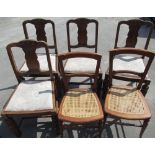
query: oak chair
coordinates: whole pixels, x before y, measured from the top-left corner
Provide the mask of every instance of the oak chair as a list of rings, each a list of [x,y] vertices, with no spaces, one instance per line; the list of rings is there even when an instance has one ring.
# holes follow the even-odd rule
[[[109,87],[107,95],[105,101],[104,109],[105,113],[105,121],[108,115],[109,115],[116,119],[116,123],[117,123],[117,121],[121,119],[132,120],[138,120],[143,121],[142,125],[138,126],[142,128],[140,134],[141,138],[146,128],[151,117],[151,112],[150,112],[148,104],[144,97],[144,96],[141,91],[142,83],[143,83],[148,72],[155,55],[155,54],[150,52],[146,50],[130,48],[121,48],[119,49],[115,49],[110,51],[109,62]],[[115,70],[114,61],[116,56],[118,56],[119,55],[131,55],[136,57],[139,56],[144,56],[148,58],[148,60],[145,68],[143,71],[139,70],[139,72],[138,72],[131,70],[123,70],[123,68],[118,69],[120,70]],[[124,73],[129,75],[130,76],[135,77],[139,79],[138,83],[135,87],[133,86],[129,86],[117,84],[113,85],[112,82],[115,77],[116,74],[124,74]],[[132,61],[132,58],[129,60]],[[115,121],[111,121],[114,123]],[[130,124],[125,124],[128,125]]]
[[[50,56],[47,44],[46,43],[42,41],[27,40],[23,40],[18,42],[9,44],[6,48],[13,70],[18,81],[18,85],[3,108],[1,114],[8,125],[12,130],[17,137],[20,137],[22,133],[21,134],[20,127],[21,123],[17,124],[15,121],[14,117],[22,118],[21,121],[22,123],[23,118],[36,117],[41,117],[45,115],[52,116],[53,120],[57,121],[57,109],[55,97],[56,90],[55,85],[55,81],[53,77],[51,61],[50,60]],[[37,74],[44,76],[44,71],[41,70],[40,65],[36,51],[37,49],[42,48],[46,51],[46,60],[48,65],[50,76],[50,78],[46,80],[44,79],[39,80],[35,80],[31,78],[25,79],[25,73],[23,76],[23,73],[19,70],[15,59],[13,53],[16,52],[17,48],[21,49],[25,56],[25,61],[28,67],[28,72],[33,73],[30,75]],[[12,49],[16,48],[16,50]]]
[[[50,54],[50,57],[52,65],[52,70],[54,75],[57,76],[58,74],[58,70],[57,53],[58,55],[57,50],[56,34],[55,31],[55,25],[53,21],[44,19],[36,18],[38,19],[27,20],[23,22],[23,28],[25,36],[25,39],[32,39],[32,35],[28,28],[29,25],[33,25],[35,27],[36,33],[36,40],[39,41],[45,41],[48,45],[49,50]],[[40,63],[40,68],[45,71],[48,71],[48,65],[46,59],[46,54],[41,52],[40,54],[38,51],[38,60]],[[47,28],[50,28],[52,32],[50,32],[51,39],[53,39],[53,44],[52,42],[50,43],[47,36],[46,31],[46,26],[50,26]],[[26,63],[24,63],[20,70],[23,72],[27,72],[28,71],[28,67],[27,67]],[[49,72],[46,72],[46,75],[49,76]],[[53,48],[54,52],[50,52]]]
[[[137,44],[138,37],[139,31],[141,28],[145,26],[147,29],[147,35],[143,42],[144,42],[144,47],[141,48],[143,49],[147,49],[148,47],[151,36],[153,29],[153,25],[152,23],[148,21],[144,21],[139,19],[133,19],[131,20],[125,21],[121,21],[118,23],[116,35],[115,41],[114,48],[120,48],[118,45],[119,37],[120,31],[121,33],[121,29],[124,25],[128,26],[129,31],[128,32],[125,45],[124,47],[126,48],[129,47],[135,48]],[[144,70],[145,67],[144,62],[144,57],[135,59],[133,57],[133,61],[131,61],[131,58],[132,56],[129,57],[125,55],[125,58],[122,54],[121,56],[118,56],[114,61],[114,65],[116,69],[122,68],[124,70],[129,69],[129,68],[134,71]],[[123,74],[124,75],[120,74],[115,76],[116,79],[120,79],[126,81],[137,82],[139,79],[128,76],[128,73],[127,75]],[[151,82],[148,76],[147,75],[144,81],[141,90],[144,96],[147,92],[148,91],[150,83]],[[103,94],[106,94],[107,90],[106,88],[108,87],[107,85],[109,77],[108,68],[105,75],[105,78],[103,84],[105,90],[104,91],[105,93]],[[129,60],[127,59],[130,59],[129,63],[125,63]]]
[[[67,33],[68,47],[68,51],[70,52],[74,51],[71,49],[76,49],[76,50],[82,47],[90,49],[94,49],[94,52],[97,53],[98,37],[98,21],[93,19],[83,18],[78,18],[76,19],[68,20],[66,25],[67,29]],[[84,71],[88,73],[89,73],[89,70],[94,67],[93,64],[92,62],[91,64],[92,59],[90,59],[86,61],[83,59],[81,59],[77,58],[76,61],[72,61],[72,59],[68,60],[67,61],[65,67],[65,72],[78,72],[79,70],[78,66],[83,66],[82,69]],[[89,35],[88,31],[88,27],[90,24],[94,24],[92,31],[94,30],[94,35],[93,33],[94,39],[94,43],[90,44],[88,44],[88,39]],[[77,44],[73,44],[71,41],[73,38],[71,34],[71,24],[76,25],[78,30],[76,35],[73,37],[76,38],[77,36]],[[99,88],[98,88],[99,90],[102,83],[102,73],[100,68],[99,73]],[[88,67],[86,64],[88,63],[90,64]],[[87,67],[86,69],[86,65]]]
[[[68,52],[70,53],[60,54],[58,57],[62,79],[63,79],[65,94],[61,102],[58,114],[58,117],[60,121],[60,123],[61,133],[63,137],[63,128],[65,128],[64,122],[69,122],[78,125],[84,124],[92,122],[99,122],[99,134],[101,134],[103,115],[102,107],[99,99],[97,95],[96,96],[97,84],[98,76],[101,58],[101,55],[95,54],[97,53],[85,52]],[[67,74],[64,69],[64,63],[62,63],[66,60],[73,59],[77,59],[75,58],[86,59],[90,59],[92,60],[94,64],[94,68],[92,68],[92,71],[88,73],[84,72],[83,73],[79,72]],[[94,79],[94,83],[93,84],[92,89],[85,89],[79,88],[69,89],[69,83],[68,78],[73,77],[84,77],[90,77]]]

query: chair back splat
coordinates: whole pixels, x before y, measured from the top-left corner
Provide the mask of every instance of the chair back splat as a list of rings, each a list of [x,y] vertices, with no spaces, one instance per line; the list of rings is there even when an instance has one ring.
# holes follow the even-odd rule
[[[76,18],[78,19],[70,20],[67,22],[67,33],[68,47],[68,51],[71,52],[71,49],[74,48],[84,47],[89,48],[94,48],[96,53],[97,53],[97,49],[98,37],[98,23],[97,21],[93,19],[81,18]],[[95,43],[91,45],[88,45],[88,35],[87,28],[89,24],[90,24],[93,23],[95,24]],[[71,43],[70,28],[70,24],[76,24],[78,29],[78,33],[77,37],[78,43],[76,45],[72,45]]]

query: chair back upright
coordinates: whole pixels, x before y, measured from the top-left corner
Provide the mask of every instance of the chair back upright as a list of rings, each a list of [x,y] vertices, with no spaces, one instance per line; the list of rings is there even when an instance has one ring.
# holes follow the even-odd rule
[[[94,48],[96,53],[97,53],[98,36],[98,21],[97,21],[93,19],[81,18],[76,18],[78,19],[69,20],[66,25],[67,27],[67,33],[68,47],[68,51],[71,52],[72,50],[72,48],[78,48],[83,47],[90,48]],[[87,28],[90,23],[91,25],[91,23],[95,24],[95,40],[94,44],[90,45],[88,45],[88,35]],[[78,29],[77,39],[78,43],[76,45],[72,45],[71,41],[70,30],[70,24],[76,24]]]
[[[28,32],[28,24],[30,24],[34,25],[34,26],[36,30],[36,38],[37,36],[36,40],[41,41],[43,41],[48,42],[46,34],[45,27],[48,24],[50,24],[52,29],[53,34],[52,39],[53,37],[53,45],[48,45],[48,48],[53,49],[55,50],[55,54],[57,54],[57,44],[56,39],[55,26],[54,22],[50,20],[40,19],[39,18],[37,19],[27,20],[23,22],[23,28],[25,36],[25,39],[30,39],[30,34]]]
[[[112,85],[112,81],[113,77],[114,76],[120,73],[122,74],[123,73],[128,74],[135,75],[139,77],[139,81],[137,87],[137,89],[141,89],[142,85],[149,70],[155,55],[155,54],[149,51],[143,49],[127,48],[117,48],[119,49],[114,49],[110,51],[109,56],[109,89]],[[114,70],[113,67],[113,61],[116,56],[121,55],[123,54],[132,55],[133,58],[133,55],[137,56],[137,55],[148,58],[148,60],[146,64],[145,68],[143,72],[139,72],[128,70]]]
[[[116,35],[114,48],[119,48],[118,46],[118,42],[120,30],[121,26],[126,25],[127,25],[129,30],[127,35],[126,42],[124,47],[131,47],[135,48],[136,44],[137,44],[137,40],[139,31],[142,26],[146,26],[148,30],[148,34],[146,38],[145,43],[143,48],[146,49],[147,49],[150,41],[151,35],[153,31],[154,26],[152,22],[148,21],[144,21],[139,19],[131,19],[133,20],[121,21],[118,23]]]
[[[102,56],[98,54],[90,52],[69,52],[67,53],[66,53],[58,55],[58,59],[60,67],[60,72],[63,79],[64,87],[65,87],[65,91],[69,90],[68,89],[68,85],[69,83],[67,79],[69,77],[89,77],[94,79],[93,87],[92,87],[95,92],[97,89],[97,82],[98,78],[99,70],[101,59]],[[70,74],[65,72],[64,69],[65,65],[64,64],[65,61],[70,59],[74,59],[75,58],[85,58],[92,59],[94,60],[96,64],[96,68],[95,68],[94,72],[91,73],[83,72],[70,73]]]
[[[47,59],[47,62],[49,70],[46,72],[50,73],[50,78],[53,79],[52,66],[51,64],[49,51],[48,47],[46,43],[42,41],[38,41],[32,40],[26,39],[28,40],[23,40],[15,43],[11,43],[6,47],[9,58],[14,72],[18,81],[19,82],[23,80],[25,76],[27,76],[31,75],[31,77],[36,76],[36,75],[43,76],[45,75],[44,71],[41,71],[40,68],[40,64],[38,60],[38,55],[37,57],[36,50],[39,48],[43,48],[45,51]],[[21,51],[23,52],[25,56],[24,58],[28,68],[28,72],[23,73],[19,68],[18,70],[17,63],[17,58],[16,60],[13,53],[17,51],[19,51],[18,48],[22,49]],[[13,50],[14,47],[17,50]]]

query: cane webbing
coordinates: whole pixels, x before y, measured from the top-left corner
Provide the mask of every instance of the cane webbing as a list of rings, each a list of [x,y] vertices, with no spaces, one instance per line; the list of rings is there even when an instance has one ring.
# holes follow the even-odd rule
[[[110,95],[108,107],[109,110],[122,113],[133,114],[144,114],[145,110],[145,104],[143,99],[141,95],[137,90],[133,89],[129,89],[113,87],[113,88],[110,89]]]
[[[99,105],[98,107],[98,102],[93,92],[91,91],[87,91],[74,90],[67,92],[67,93],[64,100],[62,110],[62,115],[65,116],[79,118],[84,118],[98,116],[100,114]]]

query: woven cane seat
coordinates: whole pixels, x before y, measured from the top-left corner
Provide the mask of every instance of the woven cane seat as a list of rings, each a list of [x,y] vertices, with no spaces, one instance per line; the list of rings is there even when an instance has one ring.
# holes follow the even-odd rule
[[[76,90],[72,90],[68,91],[64,97],[60,106],[60,110],[58,115],[59,119],[66,121],[73,122],[87,122],[94,121],[98,120],[103,119],[103,113],[102,109],[101,104],[96,94],[89,90],[85,90],[75,89]]]
[[[145,99],[139,90],[134,89],[130,87],[112,87],[109,91],[106,100],[105,107],[105,111],[110,114],[115,116],[127,119],[141,119],[150,118],[151,116],[151,114],[149,108]]]

